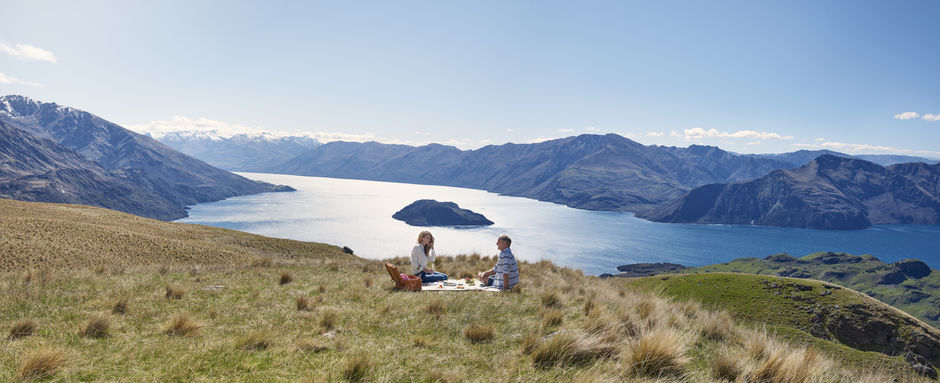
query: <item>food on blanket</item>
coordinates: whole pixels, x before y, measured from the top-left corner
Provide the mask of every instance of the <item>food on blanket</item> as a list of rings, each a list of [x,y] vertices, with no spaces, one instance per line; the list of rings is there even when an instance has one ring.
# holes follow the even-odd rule
[[[466,288],[462,285],[459,285],[455,288],[459,289],[463,289]]]

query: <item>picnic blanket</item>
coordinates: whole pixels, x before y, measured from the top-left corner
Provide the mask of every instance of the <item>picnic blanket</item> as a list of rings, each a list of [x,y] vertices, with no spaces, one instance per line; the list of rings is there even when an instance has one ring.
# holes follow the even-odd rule
[[[477,291],[496,292],[500,291],[499,289],[483,285],[477,279],[473,279],[469,285],[465,279],[448,279],[447,281],[427,283],[422,284],[422,291]]]

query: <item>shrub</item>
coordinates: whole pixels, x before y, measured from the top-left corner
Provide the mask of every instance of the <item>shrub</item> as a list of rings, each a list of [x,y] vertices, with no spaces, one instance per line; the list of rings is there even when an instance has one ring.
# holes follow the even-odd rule
[[[310,311],[314,309],[317,304],[311,300],[308,296],[304,294],[299,294],[295,299],[296,307],[298,311]]]
[[[14,324],[10,330],[8,338],[12,340],[21,338],[29,336],[33,334],[38,326],[36,320],[31,318],[25,318],[21,319]]]
[[[482,343],[491,341],[495,336],[495,328],[491,325],[479,325],[475,323],[471,323],[468,327],[465,328],[464,333],[465,337],[472,343]]]
[[[561,365],[576,365],[588,363],[598,358],[609,357],[616,353],[617,348],[605,343],[594,337],[583,335],[577,335],[571,332],[560,332],[547,341],[543,342],[535,348],[532,354],[533,363],[538,367],[545,368]]]
[[[273,343],[272,334],[265,332],[251,332],[238,339],[237,343],[237,347],[244,350],[263,350],[268,348]]]
[[[193,320],[187,312],[179,312],[172,317],[164,326],[164,332],[169,335],[182,336],[195,336],[199,329],[203,328],[203,325]]]
[[[284,285],[292,282],[293,278],[290,272],[286,271],[282,271],[280,275],[279,283],[280,285]]]
[[[652,377],[679,374],[688,360],[684,355],[687,344],[685,338],[677,330],[667,327],[660,327],[651,330],[642,335],[639,339],[628,344],[624,361],[630,366],[632,373]]]
[[[330,331],[336,327],[336,323],[338,319],[338,315],[335,311],[331,310],[325,310],[321,315],[319,322],[320,327],[325,331]]]
[[[354,382],[359,382],[364,380],[371,367],[371,362],[366,354],[359,354],[347,360],[347,361],[343,368],[342,373],[343,377],[348,380]]]
[[[168,283],[167,283],[165,287],[166,293],[164,298],[171,299],[181,299],[185,291],[182,287]]]
[[[560,298],[556,291],[544,292],[540,297],[542,305],[546,307],[561,307],[563,306]]]
[[[128,300],[126,299],[121,299],[117,301],[113,305],[112,309],[112,313],[115,314],[125,314],[127,311]]]
[[[555,309],[547,309],[543,310],[542,317],[542,324],[543,328],[548,329],[559,326],[563,323],[563,317],[564,315],[562,311]]]
[[[443,300],[439,298],[435,298],[430,300],[428,304],[428,312],[434,315],[438,319],[446,313],[446,308],[445,304]]]
[[[42,347],[25,357],[18,368],[17,374],[22,380],[32,379],[46,379],[53,376],[67,364],[67,358],[65,353],[59,349],[46,347]]]
[[[108,336],[110,325],[110,318],[106,316],[101,315],[95,316],[89,319],[81,329],[79,333],[81,336],[89,338],[103,338]]]

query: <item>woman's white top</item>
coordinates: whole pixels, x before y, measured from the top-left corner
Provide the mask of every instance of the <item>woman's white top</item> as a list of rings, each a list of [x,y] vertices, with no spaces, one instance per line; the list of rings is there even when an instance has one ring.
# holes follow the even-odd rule
[[[428,267],[429,262],[434,262],[436,256],[433,247],[426,256],[423,245],[416,243],[413,248],[411,254],[411,274],[413,275]]]

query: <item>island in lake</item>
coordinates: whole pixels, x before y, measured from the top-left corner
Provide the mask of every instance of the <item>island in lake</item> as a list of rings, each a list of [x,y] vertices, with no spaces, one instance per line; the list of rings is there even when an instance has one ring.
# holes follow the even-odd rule
[[[460,208],[455,202],[441,202],[429,199],[425,199],[416,201],[397,212],[392,217],[413,226],[488,226],[494,223],[482,215],[469,210]]]

